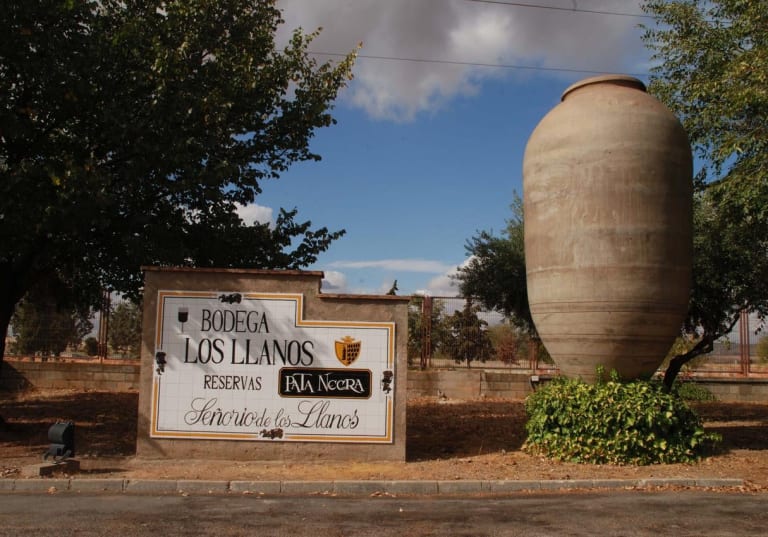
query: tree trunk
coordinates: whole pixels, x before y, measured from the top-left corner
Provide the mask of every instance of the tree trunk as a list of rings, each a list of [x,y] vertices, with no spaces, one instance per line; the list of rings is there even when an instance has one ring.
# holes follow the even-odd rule
[[[13,272],[5,266],[0,268],[0,337],[0,369],[1,371],[5,352],[5,340],[10,323],[17,304],[25,294],[26,290]]]
[[[663,383],[667,391],[671,391],[673,385],[675,380],[683,366],[698,356],[711,352],[714,347],[714,338],[706,334],[692,349],[682,355],[678,355],[671,359],[670,363],[664,375]]]
[[[4,304],[0,308],[0,335],[3,335],[0,339],[0,379],[2,376],[2,367],[4,359],[6,337],[12,314],[13,308],[10,312],[6,312],[6,308]]]
[[[6,348],[6,338],[11,319],[13,315],[17,301],[15,300],[4,300],[0,302],[0,370],[1,372]],[[3,374],[0,372],[0,378]]]

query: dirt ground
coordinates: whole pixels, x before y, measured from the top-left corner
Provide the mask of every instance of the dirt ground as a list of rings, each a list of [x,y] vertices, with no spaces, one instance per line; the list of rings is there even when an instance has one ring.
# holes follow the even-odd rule
[[[707,429],[723,434],[723,443],[717,452],[696,464],[633,466],[590,465],[556,462],[522,452],[526,416],[521,400],[438,401],[433,398],[409,400],[407,411],[407,461],[402,463],[384,462],[351,463],[319,460],[300,463],[249,461],[150,461],[135,458],[137,393],[79,392],[64,391],[46,393],[0,394],[0,477],[19,478],[23,466],[39,463],[48,446],[47,429],[58,420],[73,420],[76,425],[76,457],[81,463],[81,472],[75,477],[84,478],[258,480],[421,480],[483,479],[487,480],[654,478],[740,478],[746,480],[748,490],[768,492],[768,404],[702,403],[695,405]]]

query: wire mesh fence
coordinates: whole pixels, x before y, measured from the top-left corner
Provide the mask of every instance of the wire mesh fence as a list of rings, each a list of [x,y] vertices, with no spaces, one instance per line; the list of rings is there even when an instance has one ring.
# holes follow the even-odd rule
[[[491,369],[516,369],[534,372],[548,371],[556,372],[556,366],[541,343],[515,327],[513,323],[498,312],[485,310],[462,297],[428,297],[416,296],[409,305],[409,331],[408,366],[424,369],[455,368],[461,367]],[[696,358],[684,368],[682,375],[723,375],[727,376],[768,375],[768,334],[763,333],[763,322],[757,314],[744,311],[730,334],[715,343],[713,352]],[[662,364],[658,373],[662,374],[667,364]]]
[[[701,374],[716,373],[731,375],[768,374],[768,335],[764,331],[764,321],[755,313],[742,311],[738,321],[729,334],[715,342],[713,351],[706,355],[695,359],[688,369],[691,374]]]
[[[504,369],[536,372],[557,370],[540,341],[533,339],[500,313],[483,309],[476,303],[461,297],[438,297],[414,296],[409,304],[408,317],[408,366],[423,369],[460,368]],[[18,310],[5,340],[5,356],[31,360],[138,360],[141,337],[141,310],[137,305],[105,295],[100,310],[84,322],[71,313],[40,306]],[[763,320],[753,313],[743,312],[730,334],[715,343],[713,352],[695,359],[684,368],[682,375],[723,375],[727,376],[768,375],[768,335],[763,332]]]
[[[84,315],[67,310],[61,310],[50,304],[31,304],[22,302],[17,309],[5,338],[5,357],[35,361],[86,360],[103,360],[107,359],[138,360],[141,338],[141,307],[127,301],[117,300],[105,294],[99,311]]]
[[[513,322],[499,313],[483,309],[471,300],[460,297],[439,297],[415,296],[409,305],[409,331],[408,362],[410,367],[431,368],[481,367],[487,369],[510,369],[533,370],[543,367],[548,368],[551,361],[540,343],[515,326]]]

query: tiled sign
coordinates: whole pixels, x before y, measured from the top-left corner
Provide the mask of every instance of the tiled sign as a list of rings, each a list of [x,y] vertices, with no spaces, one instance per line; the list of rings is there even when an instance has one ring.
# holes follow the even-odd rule
[[[158,302],[150,436],[167,438],[382,443],[392,443],[395,353],[395,322],[369,322],[326,320],[307,320],[303,318],[303,294],[164,291],[158,292]]]

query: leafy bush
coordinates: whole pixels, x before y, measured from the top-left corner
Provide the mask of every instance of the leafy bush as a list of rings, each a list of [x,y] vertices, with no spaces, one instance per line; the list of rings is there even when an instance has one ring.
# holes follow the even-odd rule
[[[675,393],[682,399],[686,401],[704,402],[705,401],[715,401],[716,397],[705,387],[693,382],[685,381],[687,382],[676,382],[673,387]]]
[[[609,381],[600,381],[593,385],[577,380],[558,378],[534,392],[526,401],[526,410],[528,414],[526,450],[563,461],[620,464],[641,464],[692,462],[698,460],[706,448],[720,440],[719,434],[705,433],[700,417],[676,394],[665,392],[661,384],[647,381],[621,382],[614,373]]]
[[[95,337],[91,336],[84,340],[85,351],[88,356],[94,356],[98,355],[99,351],[99,342]]]
[[[108,338],[109,344],[114,350],[122,355],[131,354],[138,356],[141,343],[142,315],[142,310],[141,306],[135,303],[125,301],[118,304],[110,316],[109,333]]]
[[[768,362],[768,336],[764,336],[760,338],[757,344],[756,352],[760,362],[764,363]]]

